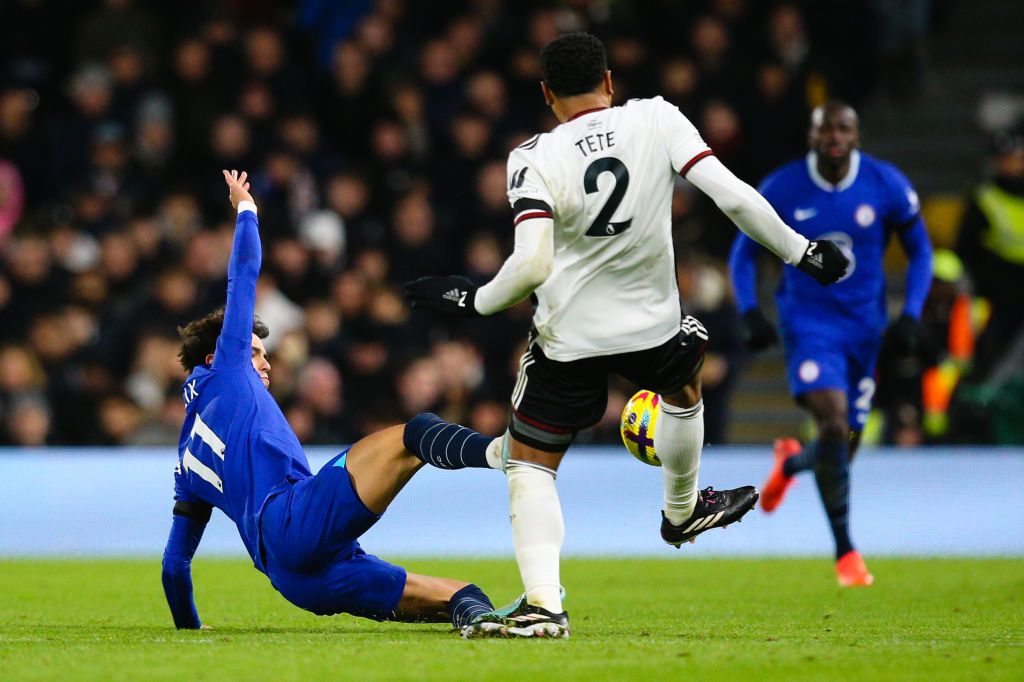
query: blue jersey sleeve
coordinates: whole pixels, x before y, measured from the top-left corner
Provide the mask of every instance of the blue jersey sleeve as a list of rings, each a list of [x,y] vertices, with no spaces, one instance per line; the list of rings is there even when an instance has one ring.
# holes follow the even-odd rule
[[[180,629],[198,629],[201,624],[194,601],[190,565],[206,526],[206,522],[190,517],[174,515],[171,529],[165,549],[162,564],[162,584],[175,626]]]
[[[891,164],[882,163],[888,197],[885,225],[895,231],[908,258],[908,267],[906,277],[906,296],[903,312],[916,319],[920,318],[931,284],[932,266],[932,249],[925,225],[920,215],[920,204],[918,195],[907,177]]]
[[[256,283],[261,267],[262,249],[259,234],[257,217],[253,211],[243,210],[238,214],[228,272],[227,300],[222,331],[217,341],[213,365],[216,369],[224,369],[248,366],[251,361],[251,344],[255,307]]]
[[[908,265],[906,277],[906,294],[903,312],[916,319],[920,318],[932,282],[932,263],[933,257],[931,244],[922,218],[918,215],[910,226],[898,232],[901,244],[908,257]]]
[[[729,270],[738,306],[741,313],[745,313],[758,307],[756,285],[756,261],[760,245],[745,234],[740,233],[732,246],[729,259]]]
[[[918,196],[909,179],[893,166],[889,164],[882,164],[886,182],[887,194],[887,203],[884,221],[887,226],[901,230],[909,228],[920,212],[920,204]]]

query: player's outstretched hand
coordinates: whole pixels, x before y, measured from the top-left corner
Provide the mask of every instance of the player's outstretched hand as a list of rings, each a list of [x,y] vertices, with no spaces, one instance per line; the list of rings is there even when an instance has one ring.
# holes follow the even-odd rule
[[[241,201],[254,201],[249,191],[250,184],[247,180],[248,176],[246,171],[242,171],[240,175],[237,170],[228,171],[223,169],[222,173],[229,188],[229,199],[233,208],[237,210],[238,206]]]
[[[918,350],[920,343],[920,336],[921,326],[919,321],[911,316],[905,313],[886,330],[885,342],[894,353],[901,356],[911,355]]]
[[[760,351],[775,345],[779,343],[779,336],[774,326],[763,314],[760,309],[755,308],[743,314],[744,338],[746,346],[753,351]]]
[[[447,315],[467,317],[479,315],[474,306],[475,295],[478,287],[468,278],[463,276],[431,276],[418,279],[405,284],[404,296],[412,308],[429,310]]]
[[[809,275],[823,285],[829,285],[839,280],[845,273],[850,261],[834,242],[827,240],[811,240],[807,249],[797,268]]]

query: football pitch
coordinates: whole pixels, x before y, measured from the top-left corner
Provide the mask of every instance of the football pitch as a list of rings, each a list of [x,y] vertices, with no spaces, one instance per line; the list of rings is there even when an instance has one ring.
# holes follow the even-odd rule
[[[446,625],[378,623],[342,616],[322,619],[293,607],[273,591],[267,580],[243,561],[199,558],[193,565],[197,606],[210,631],[174,631],[161,589],[159,560],[0,560],[0,679],[324,680],[726,680],[730,679],[883,680],[1024,679],[1024,559],[868,559],[877,583],[871,589],[839,590],[827,559],[566,559],[562,568],[573,632],[569,641],[489,640],[462,641]],[[520,585],[513,560],[431,560],[415,559],[404,563],[412,571],[474,580],[502,604],[517,594]]]

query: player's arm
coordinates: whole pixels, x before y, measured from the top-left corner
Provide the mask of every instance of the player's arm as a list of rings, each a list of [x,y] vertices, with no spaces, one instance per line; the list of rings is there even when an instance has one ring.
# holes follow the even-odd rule
[[[162,566],[162,581],[165,594],[175,625],[178,629],[199,629],[202,625],[197,612],[193,597],[193,589],[190,569],[191,561],[199,544],[212,511],[211,506],[200,503],[179,501],[174,505],[172,526],[164,552]]]
[[[516,229],[514,250],[491,281],[479,288],[475,297],[475,308],[481,315],[489,315],[509,307],[523,300],[547,279],[551,272],[554,258],[553,221],[550,217],[536,217],[520,223]]]
[[[763,314],[758,306],[756,286],[756,271],[757,258],[761,250],[760,245],[742,232],[737,237],[731,249],[729,260],[729,270],[739,309],[743,318],[745,344],[752,350],[762,350],[778,343],[779,338],[774,326]]]
[[[897,231],[898,238],[908,258],[908,264],[906,276],[906,294],[902,314],[889,328],[887,334],[891,348],[898,353],[909,354],[917,349],[920,339],[920,319],[931,285],[933,252],[923,219],[918,214],[910,223]]]
[[[247,174],[243,171],[240,176],[236,171],[222,173],[229,188],[229,199],[238,212],[232,250],[229,262],[227,296],[222,333],[218,339],[214,359],[214,366],[221,368],[232,366],[247,367],[251,361],[251,342],[255,309],[256,285],[261,265],[262,252],[257,215],[257,208],[248,190]]]
[[[550,274],[553,262],[553,220],[549,217],[529,220],[516,228],[514,250],[491,281],[479,288],[468,277],[458,276],[425,277],[406,284],[405,296],[413,308],[422,308],[462,316],[489,315],[512,306],[529,296]]]
[[[552,201],[541,177],[521,152],[513,151],[509,158],[510,198],[515,216],[515,244],[513,252],[490,282],[478,288],[469,278],[457,276],[421,278],[406,285],[405,296],[412,306],[460,316],[490,315],[522,301],[547,279],[552,270],[554,258],[554,229]]]
[[[691,122],[674,106],[656,97],[652,102],[655,108],[652,115],[658,126],[672,167],[713,200],[720,209],[747,235],[770,250],[785,262],[795,266],[825,285],[835,282],[844,274],[849,262],[836,245],[826,240],[811,241],[794,231],[780,219],[768,201],[753,188],[738,178],[716,158]]]
[[[752,187],[738,178],[715,157],[710,155],[698,160],[687,172],[686,178],[713,200],[716,204],[737,226],[744,233],[771,251],[788,264],[793,265],[824,285],[834,283],[844,275],[850,260],[829,240],[809,240],[796,232],[782,221],[767,200]]]
[[[900,242],[908,258],[908,266],[906,278],[906,297],[902,313],[919,320],[931,285],[933,252],[931,243],[923,220],[919,215],[910,226],[897,232]]]

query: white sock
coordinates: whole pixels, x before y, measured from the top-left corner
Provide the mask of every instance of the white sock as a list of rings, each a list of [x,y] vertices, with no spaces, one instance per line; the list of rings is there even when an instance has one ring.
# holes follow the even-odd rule
[[[672,524],[678,525],[689,519],[694,510],[697,499],[700,458],[704,438],[703,401],[690,408],[675,407],[661,399],[660,404],[660,414],[655,431],[655,450],[662,463],[664,482],[664,514]]]
[[[506,436],[502,436],[494,439],[487,447],[485,453],[487,463],[492,469],[501,470],[503,465],[502,458],[503,441]]]
[[[507,469],[510,497],[510,514],[516,558],[529,603],[555,613],[562,613],[560,589],[559,556],[564,537],[564,524],[553,471],[541,466],[510,459]]]

